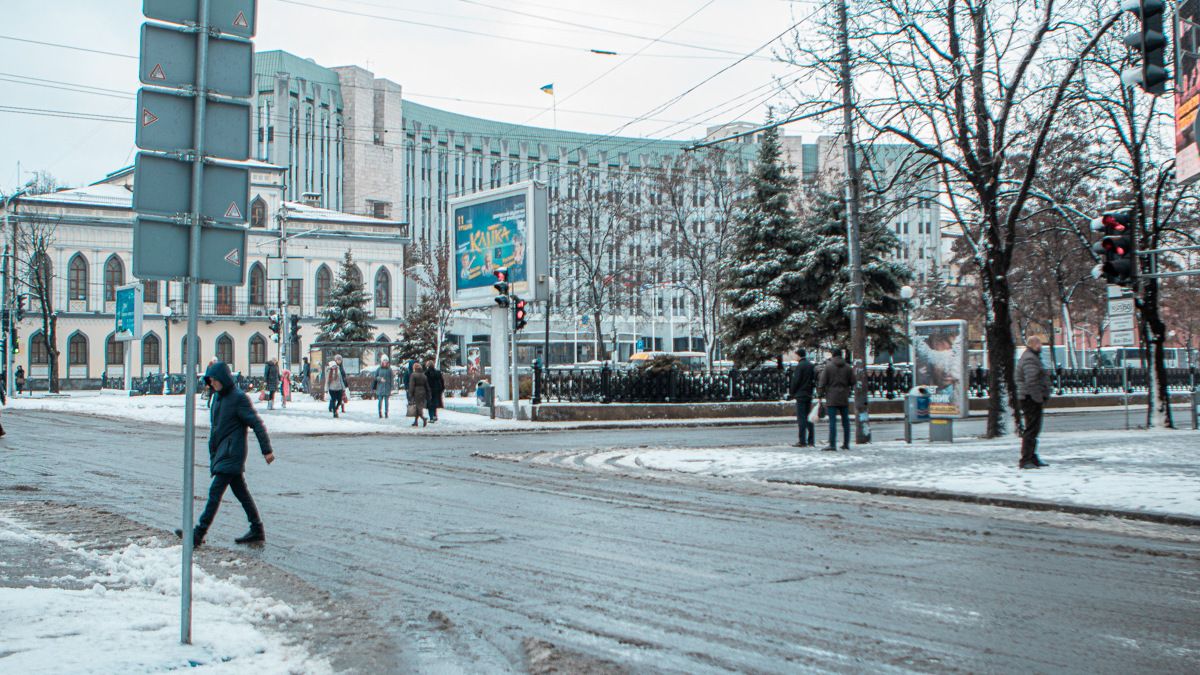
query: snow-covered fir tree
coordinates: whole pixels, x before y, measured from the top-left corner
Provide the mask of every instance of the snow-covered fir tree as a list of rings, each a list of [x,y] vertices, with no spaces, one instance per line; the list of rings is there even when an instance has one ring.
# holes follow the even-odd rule
[[[347,251],[331,292],[328,305],[321,309],[322,320],[319,325],[320,330],[318,341],[325,342],[367,342],[372,340],[375,327],[369,321],[370,315],[367,309],[370,298],[365,292],[361,278],[354,266],[351,253]]]
[[[407,313],[398,341],[400,345],[393,353],[393,360],[398,363],[406,362],[410,359],[417,359],[423,362],[433,358],[438,348],[441,308],[435,296],[431,293],[422,295],[415,306]],[[449,363],[457,353],[457,345],[442,337],[440,363]]]
[[[727,307],[722,323],[722,335],[729,357],[740,366],[753,366],[779,357],[793,346],[782,328],[785,320],[791,313],[798,282],[797,269],[803,246],[796,217],[789,204],[797,183],[782,161],[778,130],[773,127],[763,133],[751,181],[752,192],[742,204],[735,223],[734,252],[727,268],[723,294]]]

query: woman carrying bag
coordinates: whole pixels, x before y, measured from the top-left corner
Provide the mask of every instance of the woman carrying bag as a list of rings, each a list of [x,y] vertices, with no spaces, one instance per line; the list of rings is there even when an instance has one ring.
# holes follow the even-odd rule
[[[425,410],[429,394],[428,383],[423,367],[419,362],[413,365],[413,372],[409,379],[407,387],[408,408],[407,413],[414,418],[413,427],[418,426],[418,421],[427,426],[428,422],[425,416]]]

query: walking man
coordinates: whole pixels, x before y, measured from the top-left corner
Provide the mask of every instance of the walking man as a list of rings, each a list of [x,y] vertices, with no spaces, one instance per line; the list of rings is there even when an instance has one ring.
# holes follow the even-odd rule
[[[389,398],[395,383],[395,373],[391,367],[389,358],[385,355],[381,358],[381,362],[375,373],[372,387],[377,399],[379,418],[387,418],[389,414]]]
[[[265,366],[264,373],[265,385],[269,410],[273,410],[275,393],[279,389],[280,381],[280,373],[276,358],[269,358]]]
[[[339,418],[339,409],[344,394],[345,386],[340,367],[336,360],[330,362],[325,372],[326,388],[329,400],[329,411],[333,413],[334,418]]]
[[[850,397],[855,384],[855,376],[852,367],[845,362],[841,349],[834,349],[824,366],[819,377],[818,394],[825,399],[830,424],[829,445],[822,450],[834,452],[837,448],[837,417],[839,413],[842,417],[843,439],[842,450],[849,450],[849,439],[850,435],[849,412]]]
[[[806,352],[803,348],[798,351],[799,362],[792,372],[791,377],[789,394],[796,402],[796,412],[799,429],[799,439],[795,447],[815,447],[815,426],[808,418],[812,403],[816,381],[815,369],[812,363],[806,359]]]
[[[207,503],[193,532],[193,546],[201,546],[217,512],[225,490],[228,486],[241,504],[250,523],[250,530],[234,542],[242,544],[265,541],[265,533],[257,508],[245,482],[244,475],[247,452],[247,429],[253,429],[265,460],[269,465],[275,459],[266,427],[254,409],[249,397],[236,386],[227,364],[219,361],[208,368],[204,379],[214,392],[210,418],[209,452],[212,480]]]
[[[1017,372],[1017,386],[1024,426],[1022,433],[1021,457],[1019,463],[1019,469],[1033,469],[1049,466],[1037,455],[1037,445],[1043,421],[1043,408],[1050,395],[1050,384],[1049,377],[1040,358],[1041,340],[1039,336],[1031,336],[1027,339],[1026,350],[1018,361]]]
[[[443,375],[433,360],[426,361],[425,373],[428,385],[428,396],[427,405],[430,422],[438,422],[437,410],[443,406],[443,402],[442,398],[445,386]]]

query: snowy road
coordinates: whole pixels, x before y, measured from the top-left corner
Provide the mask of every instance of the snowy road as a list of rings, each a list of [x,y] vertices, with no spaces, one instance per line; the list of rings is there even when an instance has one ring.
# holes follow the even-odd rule
[[[279,461],[269,467],[252,457],[248,475],[271,536],[260,558],[330,592],[370,603],[381,630],[405,658],[396,671],[485,672],[525,670],[527,639],[539,639],[641,672],[906,672],[1184,672],[1200,658],[1200,532],[1179,527],[726,481],[699,476],[665,482],[474,458],[472,452],[779,442],[787,428],[598,431],[437,437],[279,437]],[[51,499],[102,507],[165,530],[177,524],[180,444],[178,429],[29,411],[4,415],[8,435],[0,449],[0,501]],[[245,527],[239,508],[228,498],[209,540],[224,547]],[[1095,420],[1081,415],[1070,425],[1095,426]]]

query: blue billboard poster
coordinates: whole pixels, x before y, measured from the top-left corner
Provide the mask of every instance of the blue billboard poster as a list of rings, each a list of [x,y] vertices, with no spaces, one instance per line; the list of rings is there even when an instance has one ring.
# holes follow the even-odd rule
[[[143,308],[143,291],[140,282],[123,286],[116,289],[114,314],[115,316],[114,339],[119,341],[134,340],[140,339],[142,335]]]
[[[497,269],[508,268],[510,284],[527,283],[526,245],[525,228],[527,213],[525,194],[512,196],[461,207],[455,211],[455,270],[458,290],[491,287],[496,281],[494,273]]]

